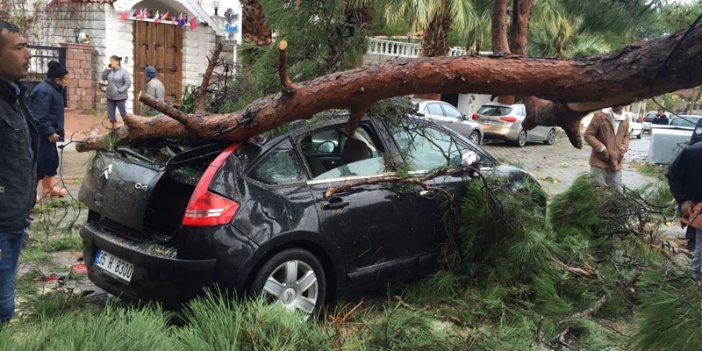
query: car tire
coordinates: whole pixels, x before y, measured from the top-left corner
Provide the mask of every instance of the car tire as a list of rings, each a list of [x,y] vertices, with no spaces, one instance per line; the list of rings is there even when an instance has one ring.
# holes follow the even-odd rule
[[[480,145],[481,143],[481,135],[479,131],[475,130],[473,131],[472,131],[468,138],[468,139],[476,145]]]
[[[527,137],[527,131],[523,129],[519,132],[519,133],[516,140],[514,141],[515,145],[519,147],[523,147],[526,145]]]
[[[555,144],[556,138],[556,133],[555,129],[551,128],[547,134],[545,141],[544,139],[544,144],[549,145],[551,145]]]
[[[326,298],[327,288],[324,270],[320,262],[313,254],[306,250],[295,248],[282,251],[267,259],[257,272],[248,291],[252,295],[265,294],[272,304],[281,304],[289,310],[298,310],[308,315],[317,316],[321,310]]]

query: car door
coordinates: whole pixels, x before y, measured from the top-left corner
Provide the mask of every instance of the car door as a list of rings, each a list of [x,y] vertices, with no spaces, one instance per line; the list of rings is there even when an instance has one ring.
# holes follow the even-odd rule
[[[323,173],[316,173],[309,167],[311,179],[307,182],[315,199],[321,229],[343,254],[350,284],[371,284],[403,276],[417,269],[421,260],[420,251],[426,250],[419,237],[426,234],[424,228],[420,226],[421,213],[416,201],[416,192],[407,190],[405,186],[384,182],[373,183],[379,179],[390,174],[392,169],[386,165],[385,151],[386,147],[376,129],[370,122],[363,122],[354,135],[349,136],[343,135],[344,125],[339,125],[311,132],[298,138],[302,141],[321,133],[330,134],[330,130],[337,131],[340,136],[341,155],[346,155],[345,147],[354,144],[365,150],[347,163],[341,163]],[[358,184],[328,196],[324,195],[331,188],[339,188],[352,183]],[[302,146],[300,150],[309,164],[314,157],[307,153]],[[357,140],[353,144],[348,139]]]

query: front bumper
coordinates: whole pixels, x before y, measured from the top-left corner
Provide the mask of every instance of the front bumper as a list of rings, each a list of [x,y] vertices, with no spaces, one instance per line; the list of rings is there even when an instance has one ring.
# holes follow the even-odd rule
[[[198,294],[205,288],[214,285],[216,259],[198,260],[189,260],[177,259],[174,250],[162,245],[138,243],[91,224],[87,224],[82,227],[80,233],[83,243],[83,253],[89,279],[99,287],[115,295],[139,300],[160,302],[167,307],[177,307]],[[98,248],[134,265],[134,270],[130,283],[117,278],[94,265],[94,261]]]

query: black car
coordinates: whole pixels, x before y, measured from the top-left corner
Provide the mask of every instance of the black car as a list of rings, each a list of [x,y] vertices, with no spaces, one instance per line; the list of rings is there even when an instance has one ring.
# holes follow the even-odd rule
[[[365,118],[352,136],[345,131],[348,115],[337,114],[321,122],[296,124],[284,133],[265,141],[191,147],[173,145],[145,148],[120,148],[112,152],[98,152],[88,171],[80,191],[80,199],[89,209],[88,219],[81,231],[84,255],[90,278],[95,284],[112,294],[177,306],[201,292],[204,287],[219,286],[244,294],[266,292],[275,301],[309,314],[318,312],[322,304],[333,299],[338,293],[381,287],[391,281],[414,277],[434,270],[444,229],[438,204],[442,196],[417,187],[368,181],[399,172],[421,174],[442,166],[463,164],[472,157],[480,158],[474,165],[495,176],[506,177],[516,190],[530,175],[518,169],[501,165],[485,151],[453,132],[436,125],[408,118],[406,124],[390,126],[379,118]],[[441,176],[427,182],[460,196],[470,178],[465,176]],[[353,181],[367,182],[327,197],[325,191]]]

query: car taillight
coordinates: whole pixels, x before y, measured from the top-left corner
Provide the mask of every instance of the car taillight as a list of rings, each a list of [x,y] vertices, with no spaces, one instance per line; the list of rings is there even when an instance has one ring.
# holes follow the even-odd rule
[[[474,114],[470,117],[474,120],[477,120],[481,117],[477,114]]]
[[[648,121],[647,120],[646,117],[643,117],[642,120],[644,122]]]
[[[512,123],[516,122],[517,118],[516,117],[504,116],[499,119],[505,122]]]
[[[218,170],[224,162],[239,145],[238,143],[229,146],[219,155],[210,164],[199,181],[187,205],[182,222],[182,226],[189,227],[202,227],[222,225],[231,222],[239,207],[238,203],[227,198],[209,191],[209,186]]]

